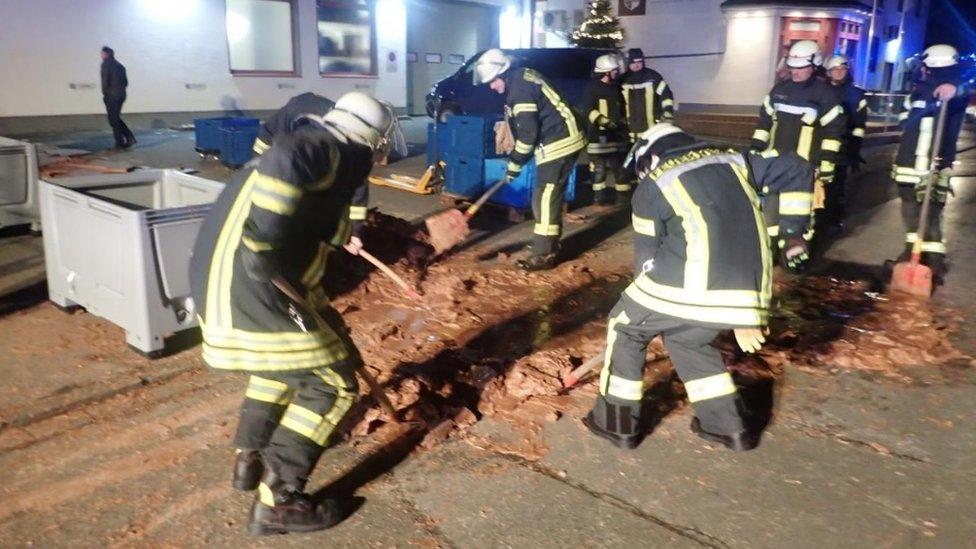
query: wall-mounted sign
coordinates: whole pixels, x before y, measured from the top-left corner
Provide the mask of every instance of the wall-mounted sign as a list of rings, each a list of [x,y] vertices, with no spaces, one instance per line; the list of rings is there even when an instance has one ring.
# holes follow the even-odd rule
[[[406,57],[406,61],[409,63],[416,63],[418,59],[418,56],[416,52],[407,52]]]
[[[425,62],[433,64],[438,64],[442,63],[442,55],[439,53],[425,53]]]
[[[646,10],[645,0],[620,0],[618,8],[618,16],[640,16],[645,15],[645,8]]]
[[[460,54],[449,54],[449,64],[462,65],[465,59],[464,55]]]

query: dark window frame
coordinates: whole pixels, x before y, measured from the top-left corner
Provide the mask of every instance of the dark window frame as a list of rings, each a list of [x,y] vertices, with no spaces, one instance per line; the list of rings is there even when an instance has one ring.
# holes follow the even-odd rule
[[[320,65],[321,51],[318,44],[320,37],[317,25],[321,22],[319,18],[319,7],[367,9],[369,16],[370,38],[370,71],[365,73],[361,72],[322,72],[321,67],[317,69],[321,78],[340,78],[379,79],[379,73],[377,29],[376,22],[376,0],[365,0],[365,4],[355,0],[316,0],[315,4],[316,46],[316,66]]]
[[[227,6],[226,1],[224,4],[224,32],[227,45],[228,67],[232,76],[257,77],[288,77],[297,78],[301,77],[301,71],[298,6],[298,0],[261,0],[263,1],[282,2],[288,4],[290,8],[291,18],[291,41],[293,66],[291,71],[247,70],[234,69],[231,61],[230,52],[230,43],[226,28]]]

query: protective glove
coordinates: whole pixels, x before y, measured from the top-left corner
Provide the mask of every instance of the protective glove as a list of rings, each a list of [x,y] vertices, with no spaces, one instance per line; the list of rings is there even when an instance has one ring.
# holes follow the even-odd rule
[[[835,173],[832,169],[831,171],[821,171],[819,175],[820,181],[825,184],[829,184],[834,181]]]
[[[349,242],[342,247],[349,253],[354,256],[358,256],[360,251],[363,247],[362,239],[358,236],[351,236]]]
[[[739,328],[732,330],[737,343],[742,350],[747,353],[754,353],[760,350],[765,340],[764,330],[757,328]]]
[[[802,273],[806,268],[809,257],[807,241],[800,236],[789,236],[779,241],[780,249],[780,264],[786,268],[790,273],[797,274]]]

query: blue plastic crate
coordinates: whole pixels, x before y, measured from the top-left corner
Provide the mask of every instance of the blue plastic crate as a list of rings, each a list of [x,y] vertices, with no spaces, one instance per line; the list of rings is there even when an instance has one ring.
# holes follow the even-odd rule
[[[536,182],[536,164],[533,158],[523,168],[519,177],[500,189],[489,201],[521,210],[531,210],[531,202],[532,192]],[[507,159],[485,159],[484,164],[484,179],[485,185],[489,185],[505,176]],[[575,199],[575,192],[578,168],[574,168],[570,174],[565,194],[566,203],[572,203]]]
[[[215,154],[219,152],[221,144],[221,136],[220,132],[226,122],[232,119],[231,117],[216,117],[214,118],[198,118],[194,120],[195,142],[195,147],[196,151],[206,154]]]
[[[446,165],[444,170],[445,180],[444,189],[446,193],[456,196],[471,199],[477,198],[484,191],[484,168],[485,160],[481,158],[476,158],[457,155],[445,161]]]
[[[253,145],[259,133],[260,127],[260,119],[235,118],[229,121],[221,130],[220,159],[223,164],[234,168],[244,165],[253,157]]]
[[[478,116],[457,115],[449,117],[444,123],[439,124],[437,128],[439,148],[439,154],[442,160],[445,156],[458,155],[466,157],[495,158],[499,156],[495,151],[495,140],[494,127],[495,123],[503,119],[502,115],[490,115]],[[434,124],[428,124],[427,137],[428,148],[427,155],[429,164],[434,163]]]

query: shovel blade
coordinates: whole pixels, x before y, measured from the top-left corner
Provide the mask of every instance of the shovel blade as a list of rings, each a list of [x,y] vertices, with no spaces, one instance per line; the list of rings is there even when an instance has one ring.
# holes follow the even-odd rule
[[[453,209],[432,217],[426,220],[426,225],[429,236],[428,242],[434,249],[436,256],[444,253],[463,241],[469,234],[468,218],[459,210]]]
[[[890,291],[895,292],[899,292],[926,298],[926,299],[931,297],[933,285],[932,274],[932,270],[928,267],[919,263],[909,262],[896,263],[893,270]]]

